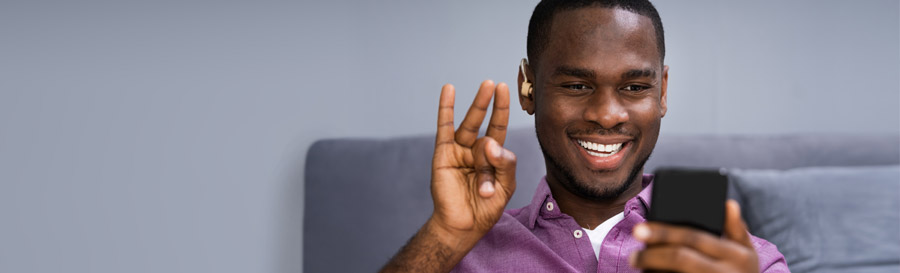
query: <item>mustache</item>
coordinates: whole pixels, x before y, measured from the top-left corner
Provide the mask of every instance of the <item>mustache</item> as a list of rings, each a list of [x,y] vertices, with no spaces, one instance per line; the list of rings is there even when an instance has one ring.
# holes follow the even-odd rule
[[[566,132],[569,135],[599,135],[618,136],[622,136],[637,137],[639,134],[622,126],[615,126],[617,127],[609,128],[596,127],[590,128],[575,128],[567,129]]]

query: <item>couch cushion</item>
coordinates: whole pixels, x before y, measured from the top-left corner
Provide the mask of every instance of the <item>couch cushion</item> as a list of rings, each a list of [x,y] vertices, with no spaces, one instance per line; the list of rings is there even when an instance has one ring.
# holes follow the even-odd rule
[[[651,157],[645,166],[645,172],[650,173],[659,167],[678,167],[705,168],[777,169],[782,170],[805,167],[894,165],[900,163],[900,135],[791,134],[790,135],[688,135],[661,134]]]
[[[817,167],[786,170],[731,170],[729,174],[731,183],[732,195],[742,203],[742,213],[752,233],[775,244],[784,255],[792,272],[900,272],[900,196],[900,166],[874,166],[870,167]]]

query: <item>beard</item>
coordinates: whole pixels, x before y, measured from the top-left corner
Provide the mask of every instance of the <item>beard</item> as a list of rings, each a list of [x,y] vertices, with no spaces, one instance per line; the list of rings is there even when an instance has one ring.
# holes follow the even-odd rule
[[[624,181],[618,181],[612,185],[601,188],[595,187],[587,181],[583,181],[575,176],[571,167],[560,163],[561,161],[545,148],[540,134],[536,129],[536,133],[541,150],[547,162],[562,173],[564,179],[558,182],[567,190],[576,195],[589,200],[598,201],[605,201],[614,200],[619,197],[633,185],[638,175],[641,175],[644,165],[649,158],[652,152],[641,158],[632,166],[627,177]],[[607,174],[607,171],[597,171],[591,170],[592,174],[600,176]]]

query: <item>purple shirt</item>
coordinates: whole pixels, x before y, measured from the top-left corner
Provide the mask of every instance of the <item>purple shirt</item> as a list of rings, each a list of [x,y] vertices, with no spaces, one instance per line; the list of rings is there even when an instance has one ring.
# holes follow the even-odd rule
[[[644,188],[637,196],[626,202],[624,213],[624,219],[612,228],[603,241],[598,262],[588,236],[572,217],[561,212],[552,196],[545,177],[541,180],[531,203],[523,208],[506,211],[495,226],[489,231],[456,267],[452,272],[640,272],[628,264],[630,254],[644,247],[643,243],[635,239],[631,234],[633,228],[636,224],[647,221],[645,216],[649,207],[652,175],[644,175],[642,184]],[[774,245],[753,235],[752,241],[758,255],[761,272],[790,272],[783,257]]]

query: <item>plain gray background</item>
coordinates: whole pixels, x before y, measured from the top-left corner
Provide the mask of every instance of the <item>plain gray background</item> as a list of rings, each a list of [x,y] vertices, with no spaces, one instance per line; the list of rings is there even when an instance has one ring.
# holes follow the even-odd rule
[[[0,272],[298,272],[302,265],[301,250],[304,152],[315,139],[338,137],[383,137],[432,133],[440,85],[450,82],[457,86],[457,104],[467,105],[481,80],[489,78],[514,84],[518,62],[524,56],[527,21],[536,1],[33,1],[0,1],[0,219]],[[900,124],[900,6],[897,1],[681,1],[656,2],[664,22],[670,71],[668,115],[663,122],[662,134],[898,133]],[[515,127],[532,126],[532,118],[514,109],[509,122]],[[467,107],[457,107],[457,116],[462,116]]]

